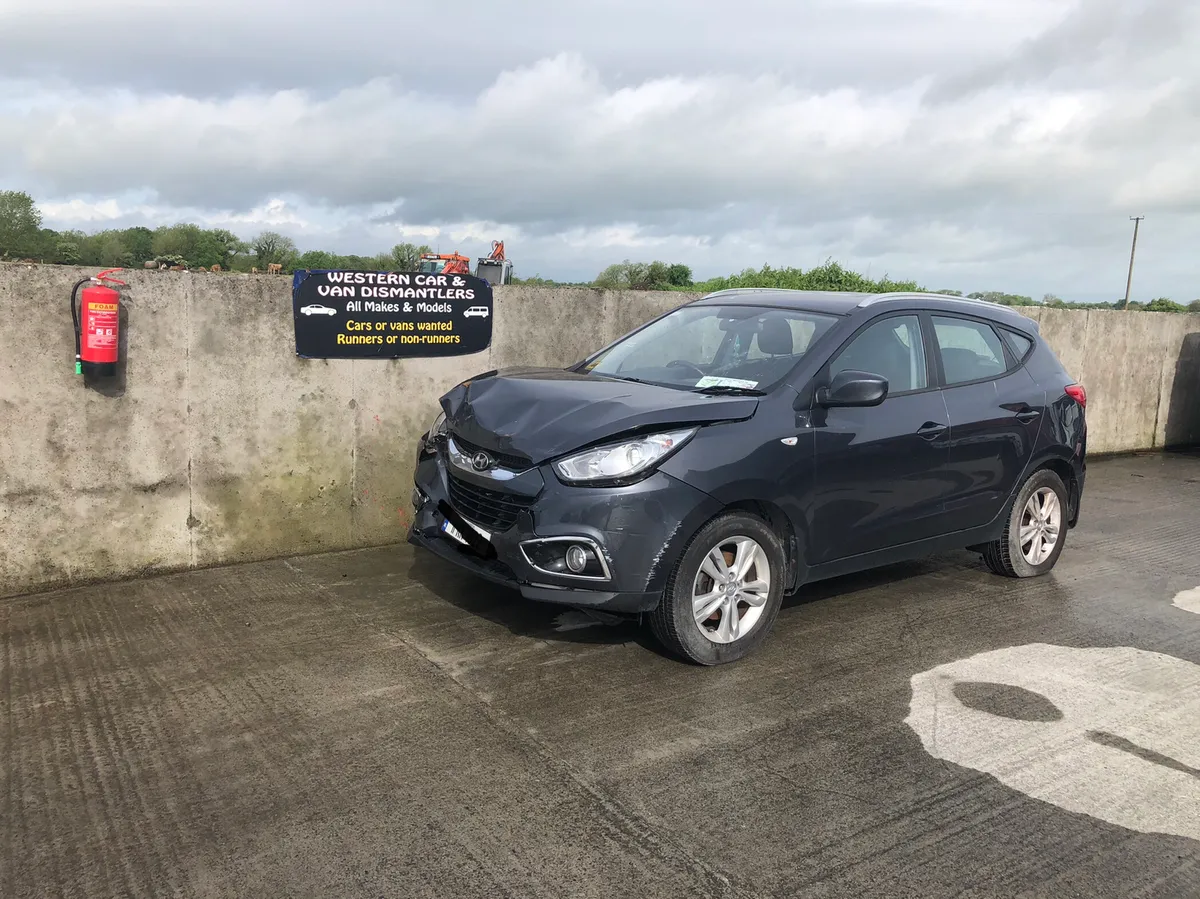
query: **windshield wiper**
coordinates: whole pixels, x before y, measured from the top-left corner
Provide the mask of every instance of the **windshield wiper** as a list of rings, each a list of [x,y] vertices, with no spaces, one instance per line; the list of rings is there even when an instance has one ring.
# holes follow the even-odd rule
[[[701,394],[722,395],[759,396],[764,396],[765,392],[757,389],[741,387],[729,385],[712,385],[693,391]]]

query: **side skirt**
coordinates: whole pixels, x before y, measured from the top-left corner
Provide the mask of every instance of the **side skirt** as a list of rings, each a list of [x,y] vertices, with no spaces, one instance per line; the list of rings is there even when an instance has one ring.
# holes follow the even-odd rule
[[[906,561],[918,559],[944,552],[964,549],[996,540],[1002,535],[1007,516],[1003,516],[983,527],[963,531],[836,560],[819,565],[809,567],[802,583],[797,584],[797,589],[802,585]]]

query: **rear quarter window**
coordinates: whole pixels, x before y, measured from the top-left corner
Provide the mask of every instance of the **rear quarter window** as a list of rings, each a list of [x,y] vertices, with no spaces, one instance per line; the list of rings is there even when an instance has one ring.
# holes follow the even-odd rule
[[[1023,361],[1033,347],[1033,341],[1024,335],[1008,329],[1004,329],[1003,333],[1008,340],[1011,348],[1015,356],[1019,361]]]

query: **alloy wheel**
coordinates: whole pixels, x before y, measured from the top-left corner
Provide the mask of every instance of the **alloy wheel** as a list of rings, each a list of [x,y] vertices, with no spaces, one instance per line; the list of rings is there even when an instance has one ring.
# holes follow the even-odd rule
[[[693,617],[701,633],[712,643],[725,644],[735,642],[750,633],[759,622],[770,594],[771,574],[767,555],[756,541],[748,537],[737,536],[724,539],[707,553],[694,580],[692,594]]]
[[[1057,493],[1051,487],[1041,487],[1029,497],[1022,514],[1019,537],[1021,551],[1025,561],[1034,566],[1038,566],[1046,562],[1054,552],[1059,540],[1062,524],[1062,506]]]

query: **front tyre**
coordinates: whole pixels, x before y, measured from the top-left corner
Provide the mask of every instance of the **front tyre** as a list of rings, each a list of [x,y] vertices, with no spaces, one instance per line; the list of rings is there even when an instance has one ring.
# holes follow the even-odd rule
[[[778,536],[764,521],[751,515],[735,512],[717,517],[702,528],[679,559],[667,583],[662,601],[650,616],[651,631],[665,647],[681,657],[705,666],[733,662],[747,655],[764,640],[780,609],[784,587],[784,553]]]
[[[982,547],[983,558],[991,571],[1004,576],[1021,578],[1039,576],[1048,572],[1054,567],[1065,546],[1067,527],[1066,523],[1067,491],[1060,477],[1052,471],[1044,469],[1033,473],[1018,492],[1002,537]]]

